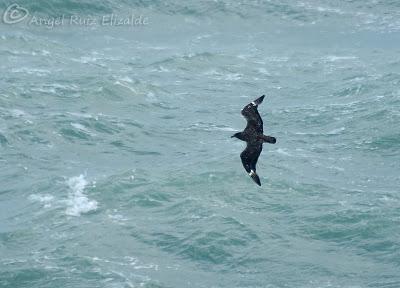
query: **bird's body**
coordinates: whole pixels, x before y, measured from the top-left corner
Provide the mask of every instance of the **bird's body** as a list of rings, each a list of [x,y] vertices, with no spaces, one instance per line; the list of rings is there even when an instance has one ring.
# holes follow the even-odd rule
[[[276,143],[276,139],[271,136],[267,136],[263,134],[263,122],[261,117],[258,112],[257,108],[259,104],[261,104],[265,96],[264,95],[247,105],[241,110],[241,114],[244,116],[247,121],[247,125],[245,129],[241,132],[236,133],[231,137],[235,137],[247,143],[247,145],[245,149],[240,155],[242,163],[246,171],[255,182],[260,186],[261,186],[260,180],[256,172],[256,164],[258,160],[260,154],[262,150],[262,146],[264,142],[272,143],[272,144]]]

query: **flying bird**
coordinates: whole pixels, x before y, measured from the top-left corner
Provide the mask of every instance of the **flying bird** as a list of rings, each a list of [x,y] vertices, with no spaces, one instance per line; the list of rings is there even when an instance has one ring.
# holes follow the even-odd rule
[[[245,170],[254,181],[256,183],[261,186],[260,179],[256,172],[256,164],[263,147],[263,143],[268,142],[266,143],[276,144],[276,138],[271,136],[267,136],[263,134],[263,122],[257,108],[259,104],[261,104],[265,96],[265,94],[252,102],[244,107],[241,111],[241,113],[247,121],[247,125],[245,129],[241,132],[236,133],[230,137],[233,138],[235,137],[243,141],[247,142],[247,145],[243,152],[240,155],[241,160]]]

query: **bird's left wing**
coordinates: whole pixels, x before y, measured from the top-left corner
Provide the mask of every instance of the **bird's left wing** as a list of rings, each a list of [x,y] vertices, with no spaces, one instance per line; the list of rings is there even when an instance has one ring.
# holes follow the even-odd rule
[[[261,183],[259,178],[257,174],[256,173],[256,165],[260,154],[262,150],[262,143],[257,142],[255,143],[250,143],[248,142],[246,147],[245,149],[240,155],[243,166],[251,178],[261,187]]]

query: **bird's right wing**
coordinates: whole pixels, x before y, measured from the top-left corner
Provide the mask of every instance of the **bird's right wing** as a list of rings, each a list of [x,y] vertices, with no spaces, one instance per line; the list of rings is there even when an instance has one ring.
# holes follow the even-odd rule
[[[259,104],[261,104],[265,96],[264,95],[245,106],[241,111],[241,113],[245,118],[247,120],[247,124],[246,129],[254,128],[255,129],[257,133],[263,133],[263,122],[257,108]]]

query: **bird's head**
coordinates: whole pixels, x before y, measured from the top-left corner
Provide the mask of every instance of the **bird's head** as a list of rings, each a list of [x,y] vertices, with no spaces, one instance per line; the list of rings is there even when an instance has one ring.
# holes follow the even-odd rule
[[[230,137],[232,138],[236,138],[241,139],[241,132],[239,132],[235,133],[235,134]]]

